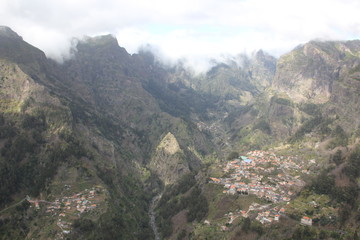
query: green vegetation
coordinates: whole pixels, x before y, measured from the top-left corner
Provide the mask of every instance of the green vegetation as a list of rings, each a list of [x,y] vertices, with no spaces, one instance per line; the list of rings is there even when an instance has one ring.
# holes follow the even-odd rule
[[[245,114],[254,109],[253,106],[254,105],[242,105],[244,106],[239,106],[233,111],[231,111],[225,120],[225,123],[229,125],[233,122],[241,115]]]
[[[190,174],[183,176],[179,183],[171,187],[167,187],[159,203],[158,214],[157,223],[161,230],[164,237],[169,237],[172,233],[172,217],[181,211],[185,210],[187,212],[186,216],[188,222],[199,221],[203,219],[207,214],[208,210],[208,206],[207,199],[203,195],[201,191],[197,185],[193,174]]]
[[[307,114],[311,115],[312,116],[316,116],[321,114],[319,105],[312,103],[304,103],[299,106],[299,109]]]
[[[238,134],[238,135],[240,139],[238,143],[240,148],[245,149],[243,150],[259,149],[263,148],[263,147],[273,143],[273,140],[271,136],[258,129],[254,130],[250,127],[243,127]]]
[[[318,238],[317,232],[314,228],[307,226],[300,226],[296,228],[293,234],[291,239],[296,240],[317,240]]]
[[[146,168],[162,135],[172,131],[183,154],[174,156],[186,162],[186,171],[192,171],[176,183],[166,187],[156,210],[158,226],[163,236],[179,239],[359,239],[358,233],[354,229],[360,222],[359,194],[360,174],[360,148],[350,153],[360,134],[354,130],[359,113],[357,85],[359,78],[359,41],[339,43],[327,42],[313,42],[297,48],[279,60],[279,73],[275,79],[275,59],[260,53],[255,60],[245,57],[238,58],[244,61],[241,66],[234,62],[216,64],[208,73],[195,76],[180,66],[172,68],[163,67],[150,52],[129,55],[111,35],[78,42],[76,56],[60,65],[46,58],[43,53],[18,38],[9,39],[1,35],[0,68],[0,207],[5,210],[0,217],[0,239],[54,239],[60,231],[55,218],[49,214],[43,206],[36,210],[28,201],[19,201],[26,196],[50,201],[97,185],[104,189],[103,201],[96,212],[87,212],[79,216],[65,216],[72,224],[72,230],[67,239],[150,239],[154,237],[149,224],[148,209],[151,198],[164,187],[158,176]],[[246,209],[254,202],[263,202],[254,196],[225,195],[221,186],[206,183],[207,177],[223,177],[215,156],[216,143],[221,147],[220,151],[227,151],[230,146],[242,151],[286,146],[283,151],[306,160],[315,159],[314,165],[305,163],[299,170],[288,170],[287,174],[301,178],[310,183],[286,206],[288,217],[268,227],[248,218],[237,217],[230,225],[227,213]],[[277,187],[270,177],[286,171],[275,169],[262,174],[262,180]],[[315,227],[300,226],[298,222],[303,215],[312,216]],[[321,160],[330,152],[334,154],[329,158],[330,167],[321,170],[326,163]],[[239,158],[239,152],[225,152],[228,160]],[[300,86],[299,96],[293,97],[290,93]],[[252,179],[245,177],[239,180],[249,184]],[[329,98],[318,99],[324,91]],[[340,146],[343,152],[333,150]],[[298,103],[307,97],[311,100]],[[299,186],[288,188],[291,192]],[[275,167],[269,164],[263,168]],[[164,159],[160,152],[158,157]],[[67,206],[63,201],[61,207]]]
[[[348,142],[348,137],[344,130],[340,127],[342,126],[337,125],[335,129],[332,131],[331,136],[335,139],[332,139],[330,143],[329,143],[327,147],[330,149],[334,149],[335,147],[342,146],[347,146]]]
[[[341,164],[341,162],[342,164],[344,160],[342,156],[342,152],[341,150],[337,150],[335,154],[330,157],[330,162],[332,162],[336,164],[337,166]]]
[[[360,146],[357,146],[356,148],[347,159],[347,164],[343,171],[350,179],[353,183],[356,183],[356,179],[360,177]]]
[[[357,65],[357,66],[349,70],[349,74],[353,74],[359,72],[360,72],[360,64]]]
[[[271,127],[269,123],[265,120],[261,120],[253,126],[253,130],[259,129],[260,130],[264,133],[270,135],[271,133]]]
[[[186,205],[188,209],[187,216],[187,221],[190,222],[196,221],[198,222],[202,220],[207,214],[208,210],[208,205],[207,200],[202,194],[200,189],[196,186],[190,193],[189,196],[184,198],[183,200],[185,207]]]
[[[232,160],[238,158],[239,158],[239,153],[234,151],[228,154],[230,155],[227,156],[227,160]]]
[[[81,236],[85,237],[88,239],[90,239],[94,237],[92,236],[87,236],[87,233],[92,232],[92,231],[95,227],[95,225],[93,221],[89,219],[83,218],[78,218],[80,219],[76,219],[72,225],[73,229],[71,236],[73,238],[78,238]]]
[[[305,135],[306,134],[311,132],[317,127],[326,121],[320,114],[319,116],[317,116],[304,122],[301,126],[295,133],[294,135],[290,137],[290,142],[293,143],[302,139]]]
[[[276,97],[278,96],[274,96],[271,98],[271,102],[274,102],[278,104],[288,106],[292,106],[293,104],[291,100],[286,98]]]

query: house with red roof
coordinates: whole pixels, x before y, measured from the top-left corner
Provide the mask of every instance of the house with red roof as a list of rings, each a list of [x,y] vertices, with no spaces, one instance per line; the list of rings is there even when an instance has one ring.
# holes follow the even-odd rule
[[[305,225],[312,226],[312,219],[306,216],[302,216],[304,217],[301,219],[301,224]]]

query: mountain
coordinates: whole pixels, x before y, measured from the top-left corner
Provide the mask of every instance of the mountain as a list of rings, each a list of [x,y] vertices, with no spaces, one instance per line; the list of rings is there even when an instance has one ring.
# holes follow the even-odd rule
[[[174,72],[174,77],[178,82],[182,82],[186,85],[201,93],[211,97],[215,100],[220,101],[218,100],[226,101],[226,104],[236,106],[245,104],[261,92],[267,87],[271,85],[271,82],[275,74],[276,64],[276,59],[260,50],[249,57],[245,55],[230,56],[221,62],[213,60],[213,66],[205,73],[194,76],[190,74],[186,74],[187,71],[180,64]]]
[[[359,83],[357,79],[359,59],[359,41],[349,41],[347,42],[309,42],[280,57],[277,62],[276,71],[271,86],[264,91],[255,99],[244,107],[231,113],[226,121],[235,139],[240,140],[240,145],[260,145],[267,145],[287,139],[293,141],[301,139],[307,141],[312,141],[314,145],[326,142],[331,134],[338,126],[350,136],[359,126],[359,100],[358,95]],[[304,136],[311,134],[312,139],[304,139]]]
[[[171,67],[162,65],[151,52],[142,51],[131,56],[111,34],[78,40],[72,57],[61,64],[47,58],[43,52],[27,43],[8,27],[0,27],[0,183],[0,239],[152,239],[161,237],[165,239],[291,239],[331,239],[356,237],[356,227],[359,223],[359,139],[360,41],[332,42],[312,41],[298,47],[277,59],[261,50],[249,55],[228,56],[222,61],[213,61],[211,70],[197,75],[180,63]],[[263,177],[262,183],[268,190],[280,186],[277,180],[282,178],[282,184],[296,182],[298,186],[283,190],[289,201],[285,207],[288,212],[276,225],[262,225],[251,213],[248,218],[231,216],[241,209],[249,212],[259,204],[269,205],[269,199],[258,198],[256,194],[244,195],[223,193],[225,189],[218,182],[230,180],[244,176],[225,166],[253,150],[255,154],[270,155],[279,162],[289,158],[294,165],[285,162],[281,165],[265,164],[242,180],[244,185],[258,182],[250,176]],[[300,226],[299,221],[304,215],[313,217],[315,226],[310,228]],[[283,170],[285,166],[297,166],[290,170]],[[314,207],[312,201],[317,202],[321,207]]]
[[[222,63],[217,65],[204,75],[192,80],[182,73],[189,85],[198,91],[212,96],[216,107],[208,110],[208,119],[202,119],[199,123],[201,128],[209,131],[214,143],[223,151],[222,161],[213,163],[196,176],[196,182],[189,176],[176,184],[173,188],[165,190],[158,208],[158,223],[162,228],[165,239],[318,239],[327,239],[356,238],[359,224],[359,153],[359,83],[358,79],[359,41],[335,42],[319,42],[313,41],[299,47],[275,60],[263,64],[259,67],[254,60],[244,63],[241,68],[237,64]],[[287,206],[283,203],[277,204],[267,199],[247,196],[226,190],[226,186],[263,186],[264,193],[270,189],[281,185],[274,179],[292,179],[302,179],[300,190],[293,187],[286,189],[296,192]],[[256,171],[250,171],[249,175],[243,174],[248,170],[236,171],[242,161],[237,159],[238,155],[254,154],[255,157],[269,154],[266,150],[281,155],[277,160],[297,158],[300,170],[282,170],[284,165],[275,163],[260,164]],[[284,206],[287,213],[280,222],[271,225],[261,224],[259,220]],[[257,218],[256,214],[241,214],[254,210],[257,203],[270,210]],[[314,220],[314,227],[303,227],[299,221],[305,216]],[[251,69],[245,66],[252,66],[265,75],[257,78],[243,69]],[[198,205],[187,198],[196,192],[204,205]],[[240,84],[235,88],[231,78]],[[247,99],[241,98],[250,89]],[[273,221],[275,215],[269,218],[265,221]],[[259,148],[265,151],[251,152]],[[202,211],[207,211],[207,215],[202,215]],[[263,184],[269,180],[269,186]],[[316,207],[310,207],[316,202]],[[170,227],[164,223],[171,223]],[[201,80],[204,85],[201,89]]]
[[[147,211],[152,192],[162,188],[156,174],[150,172],[147,166],[160,143],[161,139],[169,132],[176,136],[178,144],[187,158],[182,159],[185,168],[195,170],[201,165],[200,156],[212,153],[212,145],[196,127],[193,123],[184,117],[179,117],[170,111],[162,110],[163,96],[147,90],[150,81],[163,81],[166,76],[154,79],[157,74],[167,74],[145,55],[130,56],[123,48],[118,46],[116,39],[111,36],[105,36],[90,38],[79,42],[73,58],[62,65],[46,58],[44,53],[28,44],[9,28],[2,27],[0,32],[1,86],[1,202],[1,208],[6,210],[1,219],[1,236],[13,239],[33,238],[42,239],[64,237],[66,233],[70,238],[79,239],[99,238],[134,239],[152,238]],[[56,202],[67,203],[73,194],[87,196],[91,188],[99,194],[93,202],[96,206],[94,211],[76,214],[76,205],[71,207],[63,213],[66,217],[60,218],[59,213],[52,210]],[[172,178],[186,173],[178,172],[170,172]],[[61,219],[60,224],[51,218],[52,214]],[[30,196],[30,206],[21,200]],[[35,202],[40,202],[40,209],[34,208]],[[23,207],[18,209],[13,205],[18,202]],[[88,208],[91,200],[87,198],[87,204]],[[158,92],[166,92],[159,87]],[[16,227],[21,224],[21,231]]]

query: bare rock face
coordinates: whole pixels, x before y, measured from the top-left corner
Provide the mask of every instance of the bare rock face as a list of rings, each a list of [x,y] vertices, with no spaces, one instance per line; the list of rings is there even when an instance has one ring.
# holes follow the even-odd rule
[[[64,181],[78,192],[99,185],[111,195],[97,217],[91,218],[95,226],[105,226],[88,229],[88,233],[75,233],[71,239],[87,238],[91,235],[96,238],[127,239],[152,239],[151,233],[147,233],[148,220],[143,216],[147,214],[146,190],[145,182],[151,174],[146,167],[152,158],[151,168],[164,180],[165,184],[173,183],[181,176],[200,164],[198,158],[187,149],[191,146],[200,147],[201,153],[206,154],[209,142],[189,119],[179,118],[190,111],[187,106],[195,102],[176,95],[176,91],[164,87],[168,74],[161,66],[157,66],[140,54],[132,56],[119,46],[116,39],[110,35],[86,39],[78,42],[73,57],[60,64],[47,58],[43,52],[27,43],[8,27],[0,27],[0,178],[0,209],[15,202],[14,196],[28,195],[33,198],[55,199],[63,196]],[[10,216],[6,228],[15,229],[8,238],[54,239],[57,231],[48,232],[50,222],[44,220],[45,225],[33,224],[38,219],[43,219],[47,216],[40,214],[30,220],[29,215],[23,217],[20,221],[25,230],[19,232],[17,222],[13,224]],[[116,229],[115,225],[120,222],[125,224],[120,231],[109,232],[108,229]],[[170,133],[165,136],[161,136],[171,129],[177,137]],[[140,223],[126,225],[127,222]],[[183,106],[180,111],[176,106]],[[184,100],[178,104],[178,99]],[[178,115],[173,114],[178,110]]]
[[[359,52],[358,41],[350,41],[346,42],[310,42],[302,46],[298,47],[289,53],[281,57],[277,64],[277,71],[273,83],[273,87],[281,92],[285,92],[295,102],[300,102],[309,101],[320,104],[328,102],[332,94],[334,81],[341,79],[347,72],[348,67],[353,64],[359,56]]]
[[[332,83],[337,77],[337,73],[336,70],[338,66],[337,61],[316,46],[312,42],[296,49],[280,58],[278,62],[277,73],[274,79],[274,87],[288,94],[296,102],[300,102],[310,100],[317,103],[324,103],[329,100]]]
[[[276,70],[276,62],[277,62],[276,58],[272,56],[261,50],[259,50],[252,56],[251,60],[251,64],[249,68],[249,72],[251,76],[253,84],[257,86],[259,90],[263,90],[265,88],[270,86],[274,77]]]
[[[176,139],[174,135],[173,134],[169,132],[162,140],[158,146],[157,148],[158,152],[159,150],[163,150],[166,153],[170,155],[174,155],[176,153],[181,151],[179,144]]]
[[[360,65],[360,41],[354,40],[355,41],[337,42],[310,42],[293,50],[280,58],[277,64],[277,71],[272,86],[276,92],[285,94],[294,104],[306,103],[323,104],[322,112],[327,116],[347,116],[347,118],[340,118],[339,124],[345,129],[349,131],[359,125],[359,121],[357,115],[360,113],[358,92],[360,85],[359,77]]]
[[[166,185],[175,183],[181,176],[185,174],[190,172],[190,170],[187,162],[186,162],[184,153],[181,148],[176,138],[173,134],[169,132],[161,141],[157,147],[154,155],[149,165],[150,169],[156,173],[164,183]]]

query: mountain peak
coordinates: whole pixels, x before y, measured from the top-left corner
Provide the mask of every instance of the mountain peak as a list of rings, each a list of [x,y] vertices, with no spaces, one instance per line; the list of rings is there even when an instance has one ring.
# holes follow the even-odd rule
[[[10,38],[18,38],[22,39],[19,35],[10,28],[6,26],[0,26],[0,36],[4,36]]]
[[[125,48],[119,46],[117,39],[113,35],[109,34],[108,35],[104,35],[92,37],[87,37],[84,39],[79,41],[77,47],[78,50],[93,51],[99,51],[103,53],[104,54],[109,54],[108,56],[120,53],[123,56],[128,56],[128,54]]]
[[[92,46],[97,46],[108,45],[119,46],[118,43],[117,39],[112,35],[110,34],[106,35],[104,35],[93,37],[89,37],[85,39],[85,43],[86,43]]]
[[[175,136],[170,132],[162,139],[158,147],[158,149],[162,149],[167,153],[170,155],[172,155],[176,153],[177,152],[181,151],[180,146]]]

